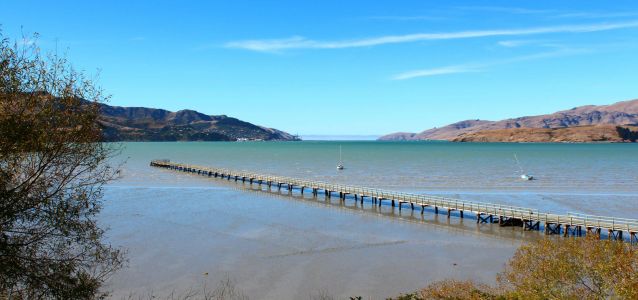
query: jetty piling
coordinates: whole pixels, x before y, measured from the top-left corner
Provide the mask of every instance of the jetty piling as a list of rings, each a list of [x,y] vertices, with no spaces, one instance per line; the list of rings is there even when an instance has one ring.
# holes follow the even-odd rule
[[[424,214],[426,207],[433,207],[435,215],[439,213],[439,208],[447,210],[447,218],[452,217],[452,211],[457,211],[460,218],[464,218],[467,213],[475,215],[477,224],[490,223],[497,223],[501,226],[513,226],[520,227],[524,230],[543,230],[546,235],[572,236],[577,237],[585,235],[591,235],[601,238],[601,232],[606,231],[608,240],[624,240],[628,237],[627,241],[633,245],[638,245],[638,219],[633,219],[598,216],[575,213],[560,214],[541,212],[536,209],[499,204],[461,200],[431,195],[415,194],[372,188],[338,184],[280,176],[269,175],[221,168],[215,168],[170,162],[169,160],[152,160],[150,166],[211,177],[245,182],[256,183],[261,187],[264,183],[268,185],[269,189],[276,184],[279,192],[284,184],[290,194],[296,188],[303,196],[305,189],[311,189],[315,198],[321,189],[328,201],[334,192],[339,194],[340,201],[346,201],[348,196],[363,205],[366,196],[373,205],[377,203],[380,208],[384,200],[390,200],[393,209],[397,204],[400,212],[404,204],[409,204],[412,211],[417,207],[421,206],[421,214]]]

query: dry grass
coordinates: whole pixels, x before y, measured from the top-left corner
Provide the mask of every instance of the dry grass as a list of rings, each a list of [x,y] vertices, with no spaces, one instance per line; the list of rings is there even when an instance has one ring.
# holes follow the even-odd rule
[[[185,291],[177,292],[178,291],[173,291],[168,294],[160,295],[152,291],[142,295],[131,294],[120,299],[125,300],[155,300],[159,299],[174,300],[204,299],[205,300],[248,300],[249,298],[241,289],[237,287],[237,282],[228,276],[227,275],[225,278],[221,280],[212,288],[205,282],[199,287],[192,287]]]

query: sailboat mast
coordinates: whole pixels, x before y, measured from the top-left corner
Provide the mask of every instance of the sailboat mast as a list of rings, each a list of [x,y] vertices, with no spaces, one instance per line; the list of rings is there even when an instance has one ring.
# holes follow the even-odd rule
[[[524,172],[521,166],[516,154],[514,154],[515,162],[516,160],[517,166],[518,166],[521,173],[524,174]]]

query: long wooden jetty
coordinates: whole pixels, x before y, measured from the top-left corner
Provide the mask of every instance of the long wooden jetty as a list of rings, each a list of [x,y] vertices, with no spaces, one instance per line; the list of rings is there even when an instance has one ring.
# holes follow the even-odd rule
[[[543,230],[545,234],[551,235],[574,236],[593,235],[600,237],[604,232],[608,239],[619,240],[627,240],[623,233],[629,234],[628,241],[632,244],[638,244],[638,220],[632,219],[589,215],[577,213],[557,214],[540,211],[536,209],[491,203],[469,201],[430,195],[408,193],[372,188],[339,184],[281,176],[254,173],[252,172],[208,167],[170,162],[169,160],[152,160],[150,166],[191,173],[203,176],[246,182],[253,184],[266,185],[270,188],[276,187],[280,190],[284,188],[290,191],[297,189],[302,194],[308,190],[315,198],[321,191],[327,199],[338,194],[340,200],[352,199],[363,203],[364,199],[380,206],[385,202],[401,210],[404,205],[413,210],[420,208],[422,215],[426,208],[433,208],[435,213],[442,211],[446,213],[448,218],[453,215],[464,218],[467,213],[474,215],[477,223],[496,223],[502,226],[517,226],[525,230]]]

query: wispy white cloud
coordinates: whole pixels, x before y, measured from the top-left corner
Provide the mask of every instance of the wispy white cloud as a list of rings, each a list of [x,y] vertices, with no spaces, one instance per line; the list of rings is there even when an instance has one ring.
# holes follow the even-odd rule
[[[608,18],[617,18],[630,17],[634,17],[638,16],[638,12],[570,12],[566,13],[562,13],[550,16],[552,18],[578,18],[587,19]]]
[[[318,42],[310,40],[300,36],[294,36],[289,38],[279,39],[251,40],[237,41],[226,43],[224,47],[231,48],[236,48],[256,51],[269,52],[275,52],[288,49],[303,48],[326,48],[327,44],[322,45]]]
[[[466,65],[456,65],[454,66],[448,66],[436,68],[417,70],[410,71],[398,74],[392,77],[393,80],[402,80],[414,78],[419,77],[424,77],[441,75],[462,73],[477,72],[482,71],[478,66]]]
[[[502,13],[517,14],[543,14],[552,13],[556,10],[539,9],[535,9],[516,7],[511,7],[489,6],[461,6],[456,9],[466,10],[481,11]]]
[[[624,22],[570,25],[513,29],[481,30],[438,33],[422,33],[402,35],[395,35],[375,37],[362,39],[330,41],[318,41],[299,36],[282,39],[251,40],[235,41],[226,43],[224,47],[266,52],[275,52],[292,49],[333,49],[362,47],[432,40],[444,40],[504,36],[519,36],[554,33],[581,33],[603,31],[638,27],[638,20],[634,21]]]
[[[397,74],[391,77],[392,80],[405,80],[420,77],[424,77],[448,74],[479,72],[485,72],[490,67],[525,61],[547,58],[574,55],[594,52],[590,49],[572,49],[566,48],[560,50],[544,52],[494,61],[478,63],[472,63],[460,65],[454,65],[427,69],[413,70]]]
[[[596,50],[591,48],[569,48],[558,45],[555,45],[555,47],[563,47],[557,50],[542,52],[500,60],[498,61],[492,61],[484,66],[492,66],[512,63],[539,59],[569,56],[575,55],[586,54],[596,52]]]
[[[471,11],[489,12],[509,14],[528,15],[543,15],[548,18],[581,18],[585,19],[608,18],[612,18],[633,17],[638,16],[638,12],[608,11],[569,11],[549,9],[539,9],[516,7],[486,6],[460,6],[455,8],[460,10]]]
[[[503,47],[511,48],[518,47],[531,44],[536,42],[533,40],[503,40],[505,41],[501,41],[497,42],[497,44]]]

